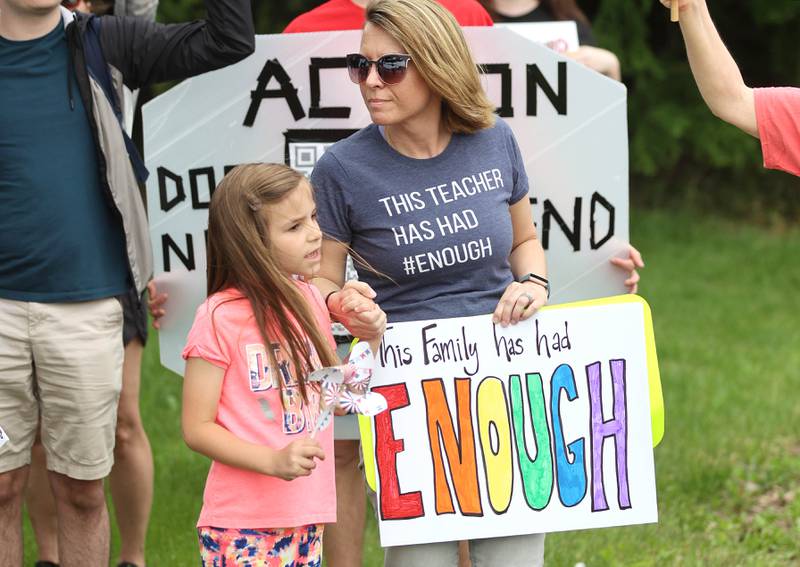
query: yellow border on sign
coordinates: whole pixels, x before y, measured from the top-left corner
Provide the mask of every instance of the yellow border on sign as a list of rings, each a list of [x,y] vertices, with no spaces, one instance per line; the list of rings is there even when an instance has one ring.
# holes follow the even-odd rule
[[[638,303],[642,305],[644,313],[645,338],[649,391],[653,447],[657,446],[663,438],[665,427],[665,413],[655,340],[651,309],[647,302],[638,295],[626,294],[604,298],[544,307],[542,311],[558,310],[594,306],[603,306],[630,303]],[[376,472],[374,464],[374,444],[371,418],[359,414],[358,418],[366,481],[372,490],[376,491]]]

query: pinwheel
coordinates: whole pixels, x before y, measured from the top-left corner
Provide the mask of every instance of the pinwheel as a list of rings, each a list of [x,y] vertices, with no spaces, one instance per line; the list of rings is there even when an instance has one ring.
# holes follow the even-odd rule
[[[308,376],[307,382],[320,382],[321,392],[322,409],[311,437],[328,427],[332,421],[334,409],[338,406],[348,413],[374,416],[388,408],[386,399],[381,394],[369,391],[369,383],[372,376],[374,365],[374,357],[367,342],[358,342],[352,349],[346,363],[340,366],[323,368],[313,372]]]

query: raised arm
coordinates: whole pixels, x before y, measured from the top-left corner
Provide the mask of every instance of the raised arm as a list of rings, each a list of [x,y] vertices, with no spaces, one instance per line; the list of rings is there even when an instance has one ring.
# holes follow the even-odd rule
[[[689,62],[695,79],[704,100],[714,114],[721,119],[756,137],[758,133],[753,90],[745,85],[740,70],[719,35],[713,23],[705,0],[680,0],[680,26],[685,41]],[[671,0],[660,0],[668,8],[671,4]]]
[[[132,89],[138,88],[144,84],[169,80],[178,80],[220,68],[239,61],[252,53],[255,45],[253,20],[249,0],[205,0],[208,19],[179,24],[158,24],[143,18],[103,17],[100,21],[100,36],[106,60],[123,74],[125,85]]]

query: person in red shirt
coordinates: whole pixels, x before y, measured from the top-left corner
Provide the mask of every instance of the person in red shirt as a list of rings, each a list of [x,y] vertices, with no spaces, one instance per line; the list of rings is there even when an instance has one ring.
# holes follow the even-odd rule
[[[800,88],[750,88],[744,83],[740,70],[716,30],[707,7],[705,0],[680,0],[680,23],[692,72],[705,102],[716,116],[755,137],[760,139],[765,167],[784,171],[800,177]],[[665,6],[671,7],[671,0],[660,0]]]
[[[361,29],[365,22],[365,7],[368,0],[328,0],[319,6],[298,16],[285,28],[284,33],[297,33]],[[461,26],[493,26],[492,18],[477,0],[437,0],[451,12]]]

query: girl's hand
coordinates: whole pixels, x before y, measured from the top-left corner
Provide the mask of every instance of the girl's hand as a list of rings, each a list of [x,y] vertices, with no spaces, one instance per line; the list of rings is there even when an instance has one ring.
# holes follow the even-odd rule
[[[494,312],[492,320],[495,324],[499,323],[504,327],[515,324],[532,316],[537,310],[545,305],[547,301],[547,292],[544,287],[532,282],[518,283],[513,281],[505,290]]]
[[[155,329],[160,329],[160,318],[164,316],[166,312],[164,305],[168,298],[166,293],[158,293],[155,280],[150,280],[147,285],[148,296],[148,300],[147,304],[149,312],[153,319],[152,324]]]
[[[309,476],[316,466],[314,458],[325,460],[325,454],[320,444],[315,440],[307,437],[292,442],[279,451],[276,451],[273,465],[267,474],[289,481],[301,476]]]
[[[638,290],[638,283],[640,280],[640,276],[636,268],[641,269],[645,266],[640,252],[630,244],[629,247],[629,258],[612,258],[609,262],[627,272],[629,277],[624,282],[628,289],[628,293],[635,294]]]
[[[343,324],[353,336],[366,340],[371,340],[382,335],[386,326],[386,315],[374,301],[375,293],[369,285],[363,282],[353,281],[347,281],[340,291],[333,293],[328,299],[328,308],[332,316]]]

